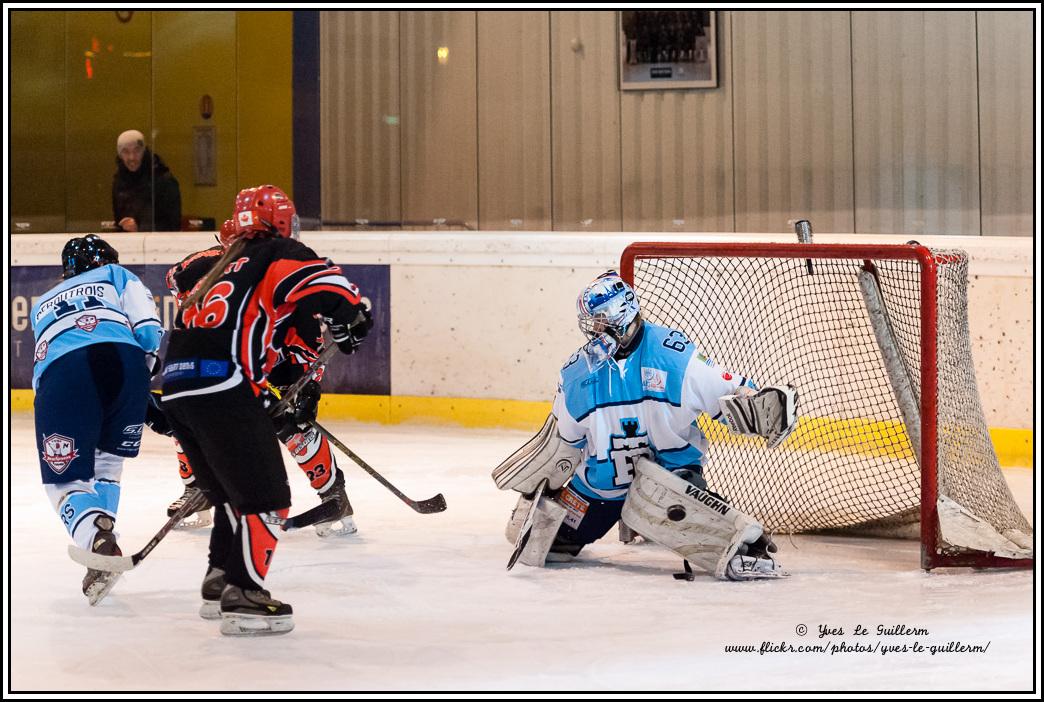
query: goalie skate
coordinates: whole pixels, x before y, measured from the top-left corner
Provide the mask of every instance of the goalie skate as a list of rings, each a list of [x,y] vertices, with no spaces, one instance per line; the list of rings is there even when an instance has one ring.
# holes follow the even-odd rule
[[[730,561],[724,574],[728,580],[739,581],[780,578],[789,576],[769,554],[762,556],[735,555]]]
[[[210,510],[211,506],[208,500],[205,508],[187,516],[177,524],[174,528],[178,530],[186,530],[202,528],[211,526],[213,522]],[[190,499],[195,495],[201,493],[200,489],[190,486],[186,486],[184,493],[176,500],[170,504],[167,510],[167,517],[172,516]]]

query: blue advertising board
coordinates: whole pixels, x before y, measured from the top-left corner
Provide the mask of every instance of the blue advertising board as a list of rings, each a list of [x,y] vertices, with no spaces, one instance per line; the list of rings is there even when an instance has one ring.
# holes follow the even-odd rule
[[[327,367],[322,385],[325,393],[390,395],[390,275],[388,265],[341,265],[344,275],[358,286],[362,295],[370,301],[374,317],[374,327],[359,351],[351,356],[336,355]],[[56,266],[11,266],[8,271],[10,281],[9,316],[10,343],[9,348],[10,389],[31,388],[34,345],[29,313],[35,299],[59,282],[61,270]],[[163,325],[169,332],[176,308],[174,299],[167,289],[163,279],[170,264],[126,265],[139,277],[154,295]]]

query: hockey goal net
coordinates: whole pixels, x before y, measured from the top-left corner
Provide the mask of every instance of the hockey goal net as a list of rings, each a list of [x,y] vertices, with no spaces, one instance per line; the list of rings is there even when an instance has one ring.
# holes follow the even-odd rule
[[[1017,567],[1032,565],[1032,529],[1018,508],[998,464],[981,408],[972,361],[967,316],[967,254],[957,250],[933,250],[917,245],[637,243],[624,250],[620,273],[635,286],[645,319],[687,332],[700,352],[726,370],[747,375],[762,385],[790,383],[798,389],[799,428],[776,450],[765,449],[763,441],[733,436],[720,423],[700,419],[711,441],[705,471],[710,486],[775,532],[851,531],[920,537],[924,569],[946,566]]]

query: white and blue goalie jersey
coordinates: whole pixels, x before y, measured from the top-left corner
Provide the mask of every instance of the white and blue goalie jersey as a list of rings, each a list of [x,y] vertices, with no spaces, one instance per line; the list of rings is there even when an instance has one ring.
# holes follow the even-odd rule
[[[101,343],[124,343],[140,346],[149,358],[156,358],[163,332],[152,294],[134,274],[117,264],[109,264],[85,272],[63,281],[40,296],[33,306],[30,315],[35,341],[33,388],[38,389],[39,381],[46,368],[58,358],[81,347]]]
[[[698,352],[683,332],[645,322],[635,349],[624,359],[597,363],[580,350],[563,366],[553,408],[561,438],[584,451],[584,460],[569,485],[585,496],[603,500],[623,500],[634,477],[634,464],[643,455],[670,470],[702,463],[708,441],[696,421],[701,412],[719,420],[718,397],[734,393],[741,386],[757,388],[750,379],[722,369]]]

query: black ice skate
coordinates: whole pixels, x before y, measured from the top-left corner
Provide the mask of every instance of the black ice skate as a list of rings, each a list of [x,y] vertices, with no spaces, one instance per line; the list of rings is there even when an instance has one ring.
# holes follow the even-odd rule
[[[119,573],[88,569],[82,583],[82,590],[91,606],[97,605],[109,592],[120,577]],[[91,551],[100,555],[113,556],[123,556],[115,539],[113,519],[105,515],[96,517],[94,524],[98,527],[98,531],[94,537],[91,546]]]
[[[270,635],[286,633],[294,628],[292,617],[292,607],[288,604],[272,599],[268,590],[245,590],[233,584],[227,584],[222,593],[220,602],[221,622],[220,632],[225,635],[240,636]]]
[[[209,500],[206,500],[205,507],[193,514],[188,516],[177,525],[174,529],[192,529],[205,527],[212,525],[212,519],[210,511],[211,507]],[[167,510],[167,516],[171,517],[190,499],[195,495],[202,493],[198,488],[191,486],[186,486],[184,492],[178,499],[171,503]]]
[[[226,584],[225,573],[222,569],[210,566],[205,576],[201,587],[202,603],[199,612],[200,617],[207,620],[214,620],[221,619],[221,597]]]
[[[337,517],[332,520],[314,525],[318,536],[322,537],[351,535],[357,533],[358,529],[353,518],[353,510],[345,490],[345,481],[343,472],[338,469],[336,477],[325,493],[321,494],[323,503],[334,501],[339,504],[341,510]]]

